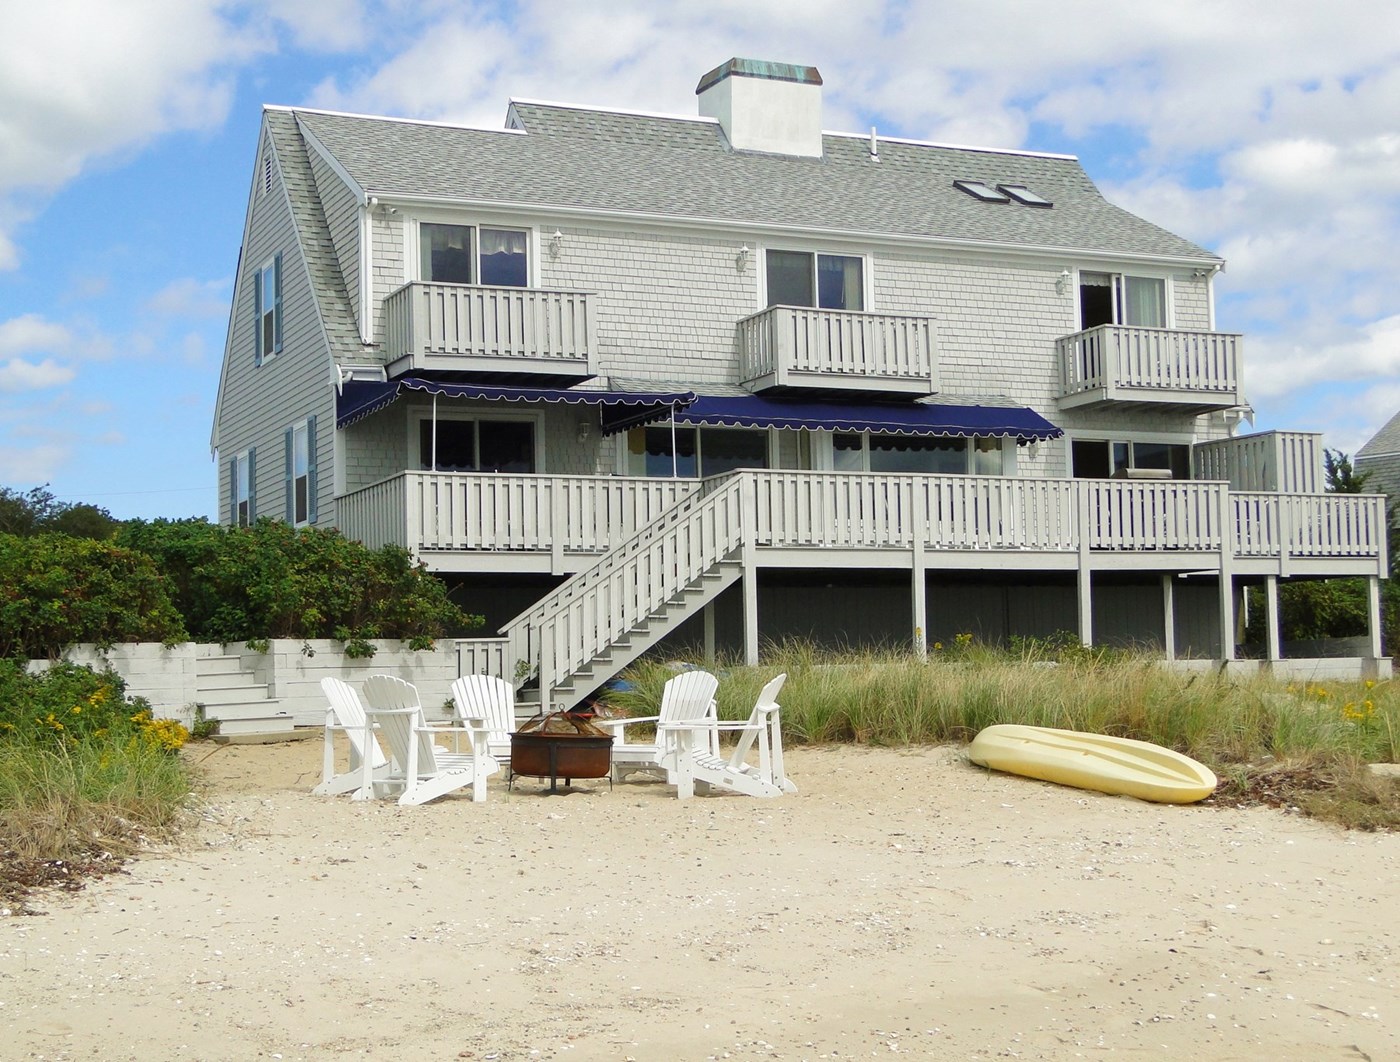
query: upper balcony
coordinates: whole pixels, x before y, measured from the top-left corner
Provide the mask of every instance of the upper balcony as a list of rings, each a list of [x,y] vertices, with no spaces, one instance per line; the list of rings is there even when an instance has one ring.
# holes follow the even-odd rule
[[[920,316],[782,306],[774,306],[738,322],[741,385],[754,392],[789,389],[818,390],[928,397],[939,390],[934,319]]]
[[[559,384],[582,381],[595,375],[596,341],[594,334],[597,298],[590,293],[411,281],[385,299],[385,346],[389,376],[418,371],[461,371],[504,382],[524,382],[542,375]]]
[[[1161,411],[1197,414],[1240,406],[1245,402],[1239,383],[1240,334],[1117,325],[1101,325],[1057,340],[1063,390],[1058,400],[1061,409],[1145,407]]]

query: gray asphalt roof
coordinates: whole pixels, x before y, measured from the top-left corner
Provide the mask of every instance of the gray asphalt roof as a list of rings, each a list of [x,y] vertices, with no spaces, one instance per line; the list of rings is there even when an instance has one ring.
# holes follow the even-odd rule
[[[1021,246],[1219,261],[1213,253],[1107,202],[1075,159],[972,149],[880,141],[878,162],[871,162],[866,138],[826,135],[821,160],[731,150],[713,121],[632,114],[514,101],[510,112],[527,134],[304,111],[294,112],[367,193],[534,205],[842,232],[940,238]],[[955,178],[1024,185],[1055,204],[1050,208],[984,203],[953,187]]]
[[[1397,413],[1369,440],[1357,451],[1356,457],[1363,458],[1400,453],[1400,413]]]

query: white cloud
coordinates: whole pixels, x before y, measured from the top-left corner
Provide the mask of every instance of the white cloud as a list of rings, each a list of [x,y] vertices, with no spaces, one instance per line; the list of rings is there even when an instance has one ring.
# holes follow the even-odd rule
[[[1333,382],[1400,379],[1400,313],[1369,323],[1345,338],[1305,335],[1286,339],[1266,338],[1253,344],[1248,356],[1254,368],[1249,377],[1249,396],[1266,398],[1305,390],[1314,385]]]
[[[72,334],[67,327],[50,321],[37,314],[26,314],[0,323],[0,357],[39,352],[49,352],[69,349],[73,342]]]
[[[0,480],[7,484],[19,484],[22,489],[31,485],[38,485],[51,481],[71,457],[71,446],[59,443],[47,443],[30,447],[0,446]]]
[[[71,382],[76,374],[72,368],[58,364],[50,358],[36,364],[21,358],[14,358],[0,365],[0,392],[23,392],[53,388]]]
[[[229,285],[226,280],[201,281],[190,278],[182,278],[169,282],[146,302],[147,309],[163,316],[190,318],[223,318],[229,314]]]
[[[245,59],[264,44],[228,20],[221,0],[182,0],[178,5],[157,0],[125,0],[117,4],[93,0],[50,0],[42,4],[8,5],[0,45],[0,268],[15,266],[17,257],[12,240],[15,207],[2,204],[17,192],[48,194],[81,172],[95,159],[135,147],[168,130],[212,127],[224,120],[232,96],[227,65]]]

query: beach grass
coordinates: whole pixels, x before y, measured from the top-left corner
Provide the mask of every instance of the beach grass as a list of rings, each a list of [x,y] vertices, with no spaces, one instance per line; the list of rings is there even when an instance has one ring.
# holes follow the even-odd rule
[[[1393,681],[1295,682],[1227,675],[1218,669],[1186,672],[1132,652],[1085,649],[1062,641],[1018,643],[1011,651],[981,645],[964,636],[955,645],[933,647],[925,658],[906,650],[829,652],[799,641],[767,646],[757,667],[721,660],[712,665],[721,678],[717,702],[722,718],[746,718],[763,683],[780,671],[789,676],[781,695],[784,740],[790,743],[850,742],[895,747],[967,742],[986,725],[1016,723],[1108,734],[1157,743],[1202,761],[1223,780],[1216,801],[1247,802],[1259,799],[1360,828],[1400,827],[1400,783],[1374,776],[1367,764],[1400,762],[1400,685]],[[633,690],[610,698],[637,714],[655,710],[664,682],[675,673],[672,662],[645,659],[626,673]]]

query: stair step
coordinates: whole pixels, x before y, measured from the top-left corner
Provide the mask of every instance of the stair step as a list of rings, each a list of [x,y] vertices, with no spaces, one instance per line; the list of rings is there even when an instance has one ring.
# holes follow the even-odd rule
[[[261,702],[266,704],[269,700],[269,690],[266,684],[258,685],[243,685],[209,689],[201,688],[199,701],[207,706],[217,706]]]
[[[281,710],[277,701],[263,700],[237,702],[218,705],[205,704],[205,718],[218,719],[222,721],[233,721],[264,717],[278,717],[290,714]]]
[[[253,684],[248,681],[252,677],[245,672],[236,671],[227,673],[222,672],[211,674],[199,673],[197,677],[197,685],[200,692],[215,690],[246,688]]]
[[[257,733],[272,733],[291,732],[294,728],[293,716],[285,714],[271,716],[267,715],[234,720],[220,720],[219,735],[224,736]]]

